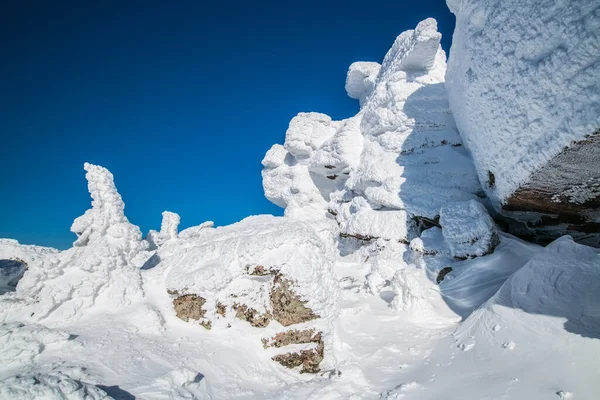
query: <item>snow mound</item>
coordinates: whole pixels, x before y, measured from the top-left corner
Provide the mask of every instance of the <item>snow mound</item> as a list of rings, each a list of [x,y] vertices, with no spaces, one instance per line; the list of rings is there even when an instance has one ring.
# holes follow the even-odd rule
[[[124,204],[114,184],[112,174],[104,168],[85,163],[88,187],[93,200],[91,209],[73,222],[72,230],[79,235],[73,248],[60,253],[22,246],[17,250],[13,250],[18,244],[12,243],[12,254],[23,254],[26,260],[33,260],[20,280],[15,292],[0,299],[0,320],[32,320],[37,321],[48,318],[52,315],[53,320],[62,321],[81,316],[81,310],[94,305],[109,307],[114,310],[143,298],[143,292],[140,271],[132,261],[147,248],[147,242],[141,240],[141,232],[139,228],[128,221],[124,214]],[[36,252],[42,252],[45,256],[35,258]]]
[[[266,197],[275,204],[285,208],[285,216],[297,219],[315,219],[328,215],[338,222],[342,235],[363,239],[381,238],[408,242],[417,235],[415,218],[424,217],[431,219],[438,217],[442,206],[450,202],[476,199],[481,191],[472,161],[463,148],[450,111],[444,81],[446,56],[440,45],[441,35],[433,18],[419,23],[415,29],[400,34],[380,65],[376,63],[358,62],[350,66],[346,81],[347,95],[360,100],[361,110],[356,116],[338,122],[323,114],[303,112],[291,120],[283,146],[275,144],[267,153],[263,161],[263,185]]]
[[[46,399],[90,400],[113,399],[105,391],[94,385],[73,379],[63,374],[53,374],[31,373],[32,374],[17,375],[0,380],[0,398],[4,399],[25,400]]]
[[[526,182],[532,173],[545,165],[573,141],[582,140],[600,128],[600,92],[597,85],[600,80],[600,16],[597,0],[577,1],[560,0],[556,2],[511,0],[499,2],[492,0],[451,0],[447,4],[457,17],[446,78],[450,105],[462,137],[473,156],[480,182],[497,207]]]
[[[589,247],[577,244],[569,236],[564,236],[549,245],[535,256],[522,268],[512,275],[489,302],[469,319],[476,320],[486,319],[485,315],[491,312],[501,316],[522,311],[530,315],[520,315],[520,324],[527,325],[528,320],[537,319],[536,323],[527,327],[533,330],[563,330],[587,337],[600,338],[600,252]],[[464,325],[469,326],[472,322]]]
[[[19,281],[30,266],[35,268],[41,266],[46,259],[54,258],[60,252],[56,249],[45,247],[19,244],[18,241],[10,239],[0,239],[0,295],[9,292],[14,291]]]
[[[600,348],[600,253],[595,249],[575,243],[570,237],[566,236],[555,241],[537,253],[507,280],[493,297],[467,318],[455,333],[458,346],[471,347],[475,357],[483,366],[496,364],[498,381],[522,375],[529,371],[537,371],[540,364],[550,366],[537,374],[528,374],[528,384],[514,387],[510,394],[515,398],[541,398],[577,386],[575,397],[594,398],[597,393],[597,354]],[[477,373],[476,366],[472,366],[473,373]]]

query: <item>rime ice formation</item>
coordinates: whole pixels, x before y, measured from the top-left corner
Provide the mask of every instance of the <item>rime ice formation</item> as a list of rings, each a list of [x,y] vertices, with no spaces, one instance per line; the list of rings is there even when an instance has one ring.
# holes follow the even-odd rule
[[[124,214],[124,204],[113,182],[113,175],[105,168],[86,163],[84,167],[87,172],[88,188],[93,200],[91,208],[75,220],[71,228],[79,236],[73,248],[60,253],[41,249],[33,246],[22,246],[15,243],[0,243],[4,257],[22,259],[27,263],[28,269],[17,285],[15,292],[0,299],[0,321],[21,320],[44,321],[58,321],[81,317],[82,310],[97,304],[111,304],[115,309],[143,299],[140,271],[133,263],[133,259],[146,249],[147,243],[141,240],[141,233],[138,227],[129,223]]]
[[[600,191],[597,186],[600,181],[600,91],[600,13],[598,0],[548,2],[540,0],[524,1],[448,0],[449,7],[457,17],[446,78],[450,105],[462,137],[472,154],[481,184],[497,209],[518,220],[528,222],[528,228],[554,224],[555,234],[533,231],[529,233],[538,236],[546,234],[548,242],[560,234],[571,233],[585,241],[588,234],[600,231]],[[548,214],[545,219],[519,213],[528,211]],[[600,247],[600,237],[596,235],[586,242]]]
[[[408,241],[416,237],[419,217],[433,220],[439,217],[441,207],[453,201],[476,200],[481,190],[470,158],[464,150],[449,110],[444,86],[445,54],[439,43],[441,38],[434,19],[426,19],[413,30],[400,34],[380,65],[375,63],[353,63],[349,69],[346,84],[349,97],[360,99],[361,109],[357,116],[341,121],[333,121],[326,115],[314,113],[299,114],[290,123],[283,146],[275,145],[268,151],[263,162],[263,184],[267,198],[285,209],[285,215],[294,218],[322,216],[328,213],[335,216],[343,235],[364,239],[380,238]]]
[[[180,216],[176,213],[165,211],[162,214],[162,220],[160,232],[154,230],[150,230],[145,239],[149,244],[149,249],[153,250],[162,245],[165,241],[178,238],[178,226],[180,222]]]
[[[84,215],[76,218],[71,227],[71,231],[77,234],[78,238],[74,244],[76,246],[84,246],[91,242],[97,241],[106,235],[116,238],[121,238],[136,241],[141,240],[141,232],[138,227],[130,224],[124,214],[124,203],[114,184],[114,179],[112,174],[105,168],[87,163],[85,163],[84,168],[87,172],[85,177],[88,181],[88,189],[92,198],[92,208],[86,211]]]
[[[547,29],[531,11],[537,2],[448,1],[459,20],[448,78],[455,79],[445,87],[446,64],[435,22],[430,18],[398,36],[382,63],[360,62],[351,64],[346,79],[347,94],[360,102],[359,114],[338,122],[321,113],[301,113],[291,120],[283,145],[274,145],[264,157],[262,176],[266,198],[285,209],[285,217],[253,216],[231,225],[216,227],[211,220],[178,232],[179,215],[165,210],[160,231],[151,230],[143,241],[139,228],[128,221],[111,173],[102,167],[84,164],[93,206],[74,222],[72,229],[79,236],[71,249],[60,251],[0,239],[0,398],[75,398],[208,399],[226,398],[315,399],[409,398],[414,399],[595,398],[600,391],[597,371],[600,334],[600,252],[562,237],[544,248],[503,233],[488,213],[492,203],[481,188],[473,162],[458,133],[448,102],[447,87],[455,109],[463,87],[480,90],[486,79],[476,73],[490,73],[487,84],[496,82],[495,70],[512,75],[503,79],[521,86],[533,77],[542,80],[526,94],[494,85],[493,90],[507,96],[541,95],[548,89],[549,105],[585,90],[577,85],[598,66],[580,72],[581,61],[595,58],[577,53],[590,37],[596,14],[585,0],[564,11],[563,2],[549,4],[539,14],[564,19],[582,37],[579,46],[570,42],[549,50],[546,58],[535,59],[536,76],[518,69],[510,62],[493,68],[492,60],[508,56],[499,48],[486,48],[487,28],[506,33],[492,42],[514,46],[525,59],[539,49],[523,40]],[[576,172],[594,165],[594,151],[581,158],[580,147],[572,146],[557,156],[528,178],[550,168],[554,180],[561,181],[566,163]],[[574,51],[574,87],[560,94],[551,90],[562,75],[543,75],[562,51]],[[475,91],[458,113],[459,126],[495,101],[500,102],[482,132],[498,123],[503,104],[489,94]],[[574,204],[588,204],[598,185],[594,181],[563,190],[555,203],[564,208],[563,194]],[[485,57],[471,81],[458,82],[462,50],[465,63],[476,53]],[[467,133],[479,166],[498,162],[478,150],[477,132]],[[563,114],[549,115],[540,125],[552,120],[576,130],[576,120],[561,120],[579,105],[571,102]],[[511,143],[526,144],[530,138],[511,137]],[[495,137],[486,151],[493,152],[501,139]],[[529,112],[536,116],[541,104],[535,100]],[[572,21],[569,9],[580,13],[582,20]],[[522,33],[524,15],[532,24]],[[508,15],[502,28],[496,18]]]

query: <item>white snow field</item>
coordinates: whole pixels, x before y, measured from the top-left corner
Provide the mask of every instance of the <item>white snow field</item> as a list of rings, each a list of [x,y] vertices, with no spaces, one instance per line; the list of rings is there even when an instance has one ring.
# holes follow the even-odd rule
[[[160,230],[145,235],[125,217],[125,206],[110,172],[101,166],[84,164],[93,207],[74,221],[71,230],[78,236],[72,249],[61,251],[0,239],[0,399],[523,399],[597,399],[600,395],[600,251],[562,237],[544,248],[501,233],[488,213],[491,203],[480,186],[472,159],[457,131],[445,86],[446,62],[435,20],[428,19],[398,37],[382,63],[352,63],[345,82],[348,94],[360,102],[360,113],[340,122],[318,113],[301,113],[291,121],[283,145],[274,145],[262,160],[265,196],[285,209],[285,217],[252,216],[230,226],[216,227],[209,221],[178,233],[180,216],[165,210]],[[460,19],[470,14],[471,25],[487,15],[470,9],[491,1],[451,1],[459,20],[453,48],[469,47]]]

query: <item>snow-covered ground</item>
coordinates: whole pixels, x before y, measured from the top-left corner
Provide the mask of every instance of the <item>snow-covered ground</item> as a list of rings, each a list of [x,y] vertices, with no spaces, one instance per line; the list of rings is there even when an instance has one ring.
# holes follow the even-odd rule
[[[160,231],[151,231],[145,236],[126,218],[124,203],[108,170],[91,164],[84,165],[93,207],[74,221],[71,230],[78,236],[72,248],[62,252],[0,239],[0,399],[221,399],[225,398],[316,399],[595,399],[600,391],[600,251],[575,243],[566,236],[543,248],[501,232],[488,214],[490,203],[478,181],[474,165],[455,126],[444,82],[446,57],[440,46],[435,20],[428,19],[398,37],[382,63],[352,63],[346,79],[347,93],[361,103],[360,113],[340,122],[318,113],[301,113],[291,121],[283,145],[273,145],[263,160],[263,184],[267,198],[285,209],[285,217],[254,216],[221,228],[209,221],[178,233],[179,215],[165,210]],[[451,2],[454,11],[468,2]]]

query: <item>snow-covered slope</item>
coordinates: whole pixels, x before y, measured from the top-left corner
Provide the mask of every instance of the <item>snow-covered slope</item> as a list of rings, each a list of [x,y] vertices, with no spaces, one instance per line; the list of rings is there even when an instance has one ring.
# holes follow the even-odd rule
[[[13,240],[0,239],[0,399],[219,399],[224,398],[309,399],[540,399],[593,398],[600,390],[597,357],[600,346],[600,253],[564,237],[544,248],[501,232],[488,213],[488,200],[480,187],[474,165],[456,129],[444,83],[445,59],[435,21],[430,18],[398,36],[382,63],[360,62],[351,65],[346,78],[347,95],[360,101],[359,114],[340,122],[318,113],[301,113],[291,121],[283,145],[274,145],[263,158],[263,184],[267,198],[285,208],[285,217],[253,216],[228,226],[216,227],[210,221],[178,232],[179,215],[165,210],[160,231],[151,230],[144,239],[138,227],[129,222],[112,174],[103,167],[84,164],[93,207],[73,222],[74,247],[65,251],[22,245]],[[467,12],[470,2],[452,1],[454,12]]]

